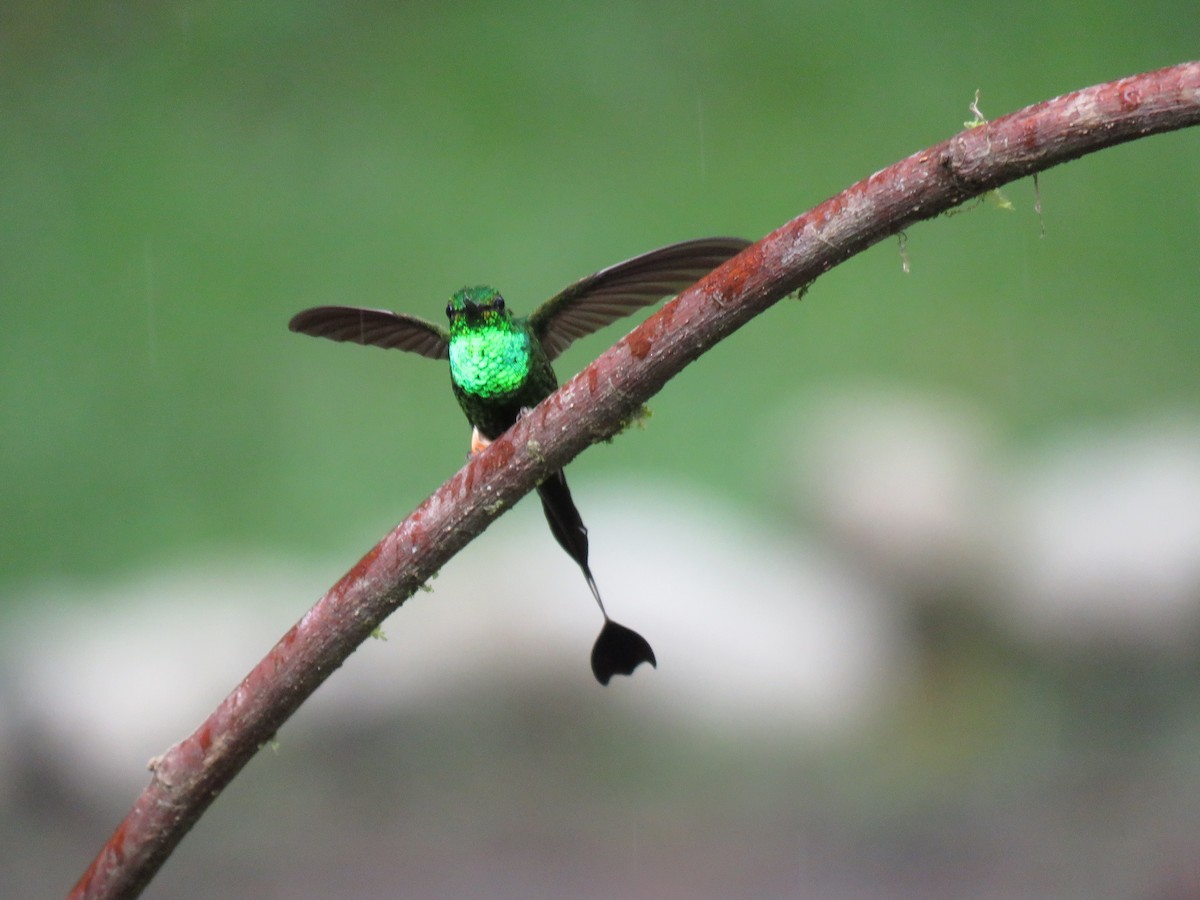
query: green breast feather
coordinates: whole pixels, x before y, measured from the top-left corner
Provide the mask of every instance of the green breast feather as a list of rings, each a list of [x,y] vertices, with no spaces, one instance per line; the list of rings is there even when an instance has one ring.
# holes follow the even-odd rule
[[[511,393],[520,388],[529,371],[531,354],[528,335],[522,330],[488,328],[452,337],[449,347],[449,360],[454,381],[465,393],[484,398],[496,397]]]

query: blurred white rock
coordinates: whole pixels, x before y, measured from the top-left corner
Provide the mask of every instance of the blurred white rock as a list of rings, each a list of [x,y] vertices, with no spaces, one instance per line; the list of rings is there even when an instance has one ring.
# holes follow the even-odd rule
[[[1054,645],[1091,644],[1194,653],[1200,632],[1200,421],[1190,415],[1162,416],[1105,428],[1065,432],[1042,440],[1033,452],[1004,451],[985,417],[959,401],[887,389],[819,392],[787,413],[779,441],[801,513],[814,523],[815,534],[901,599],[920,596],[927,588],[955,587],[943,594],[981,603],[1019,638]]]
[[[988,555],[995,508],[998,441],[986,418],[964,402],[944,396],[866,387],[815,392],[782,416],[771,456],[778,468],[786,469],[803,517],[812,521],[824,540],[841,550],[853,566],[871,571],[880,582],[911,594],[978,577],[978,569]]]
[[[127,579],[99,585],[62,581],[37,587],[19,603],[25,614],[6,625],[1,653],[10,704],[10,726],[23,729],[39,749],[71,763],[60,768],[83,791],[108,789],[115,784],[140,788],[148,776],[138,766],[191,732],[302,613],[298,601],[313,594],[311,586],[294,568],[226,559],[203,565],[195,563],[137,574]],[[288,603],[298,604],[289,621]]]
[[[627,481],[601,484],[575,477],[571,489],[589,529],[591,566],[610,616],[644,634],[657,652],[658,671],[646,667],[601,689],[592,678],[588,659],[602,620],[577,566],[554,544],[536,502],[525,502],[454,559],[431,585],[432,595],[418,594],[384,626],[388,641],[365,646],[314,700],[343,710],[349,704],[390,706],[407,695],[414,703],[493,685],[500,678],[516,684],[532,678],[551,679],[585,697],[689,724],[822,734],[858,725],[898,689],[907,656],[887,605],[851,572],[811,550],[797,534],[783,534],[685,488]]]
[[[1013,468],[1000,570],[1006,577],[1010,620],[1028,636],[1044,640],[1194,652],[1200,632],[1200,422],[1179,418],[1129,423],[1116,430],[1093,429],[1062,434]]]

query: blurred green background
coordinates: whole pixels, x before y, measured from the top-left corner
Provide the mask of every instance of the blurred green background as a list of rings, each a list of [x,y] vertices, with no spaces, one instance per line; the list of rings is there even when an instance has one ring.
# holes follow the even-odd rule
[[[46,589],[83,609],[99,591],[146,571],[227,558],[352,562],[462,463],[468,434],[442,366],[407,356],[308,340],[286,331],[287,318],[305,306],[333,303],[391,308],[438,318],[449,293],[466,283],[493,283],[522,312],[593,270],[669,242],[718,233],[757,238],[856,180],[961,129],[976,89],[990,118],[1070,90],[1196,57],[1200,30],[1196,3],[1019,2],[968,7],[936,3],[366,3],[17,3],[0,6],[0,403],[1,613],[15,622]],[[909,230],[906,275],[896,243],[885,243],[817,281],[802,303],[786,300],[689,368],[653,400],[649,425],[587,453],[572,466],[572,484],[666,478],[772,529],[798,515],[781,499],[780,423],[811,390],[867,383],[954,396],[982,411],[1010,446],[1031,446],[1065,422],[1093,428],[1200,405],[1200,134],[1184,132],[1125,145],[1042,174],[1040,219],[1029,181],[1004,188],[1014,212],[989,204]],[[874,848],[873,803],[902,789],[879,773],[880,748],[855,742],[815,762],[855,786],[863,765],[873,786],[841,795],[812,770],[846,846]],[[705,781],[733,771],[769,800],[774,777],[789,778],[787,741],[757,752],[728,735],[717,740]],[[589,735],[633,730],[626,716],[516,698],[495,686],[490,703],[539,709],[539,728],[562,738],[582,714]],[[116,792],[45,871],[64,888],[124,809],[128,794]],[[921,873],[865,854],[860,890],[889,882],[897,895],[934,896]],[[611,778],[670,771],[678,747],[660,737]],[[622,325],[574,346],[558,365],[565,379],[624,333]],[[279,635],[339,573],[331,567],[267,631]],[[807,895],[803,872],[763,888],[761,895]],[[897,733],[942,733],[920,704]],[[1062,686],[1037,663],[1020,670],[1052,697]],[[283,865],[278,851],[264,851],[252,879]],[[533,528],[529,556],[558,550]],[[570,765],[594,773],[594,757],[578,747]],[[451,725],[418,726],[455,744]],[[667,794],[687,798],[690,780],[682,774]],[[932,815],[947,798],[917,792]],[[350,812],[333,796],[330,828]],[[207,700],[185,710],[191,723],[208,711]],[[497,827],[517,812],[500,801]],[[854,891],[835,879],[825,896]],[[470,777],[491,780],[477,757]],[[351,874],[328,890],[346,896]]]

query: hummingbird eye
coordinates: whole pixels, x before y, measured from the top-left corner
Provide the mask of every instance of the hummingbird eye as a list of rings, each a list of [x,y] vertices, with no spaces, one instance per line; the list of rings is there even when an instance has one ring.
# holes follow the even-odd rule
[[[504,299],[497,294],[492,304],[493,309],[497,311],[503,311],[505,307],[505,303]]]
[[[452,319],[454,314],[454,309],[453,304],[448,303],[446,307],[446,312],[447,318]]]

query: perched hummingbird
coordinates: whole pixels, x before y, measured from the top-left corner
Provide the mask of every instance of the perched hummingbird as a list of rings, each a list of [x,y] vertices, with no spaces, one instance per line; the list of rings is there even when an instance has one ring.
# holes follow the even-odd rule
[[[574,341],[628,314],[687,287],[751,243],[737,238],[707,238],[670,245],[615,265],[573,283],[525,318],[513,317],[499,292],[489,287],[467,287],[453,294],[446,308],[449,330],[415,316],[387,311],[339,306],[314,307],[296,314],[288,324],[291,331],[335,340],[410,351],[432,359],[449,359],[453,392],[473,429],[471,452],[478,452],[512,426],[523,412],[531,409],[556,389],[558,383],[550,363]],[[643,661],[657,666],[652,648],[641,635],[609,618],[588,564],[588,533],[573,502],[563,471],[558,469],[537,487],[545,515],[555,540],[580,567],[605,621],[591,653],[591,666],[596,679],[605,686],[614,674],[630,675]]]

